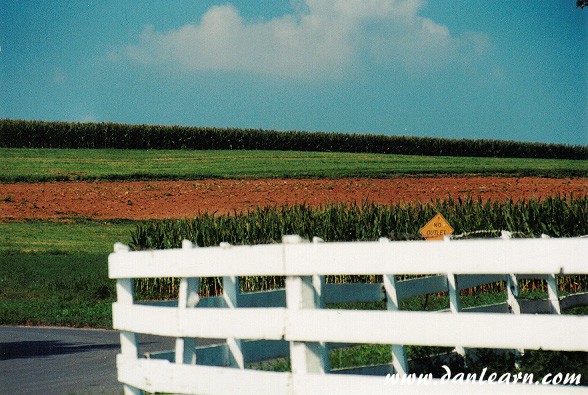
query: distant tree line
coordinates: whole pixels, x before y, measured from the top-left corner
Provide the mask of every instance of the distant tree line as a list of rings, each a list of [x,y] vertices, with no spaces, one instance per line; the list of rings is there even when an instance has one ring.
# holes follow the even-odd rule
[[[453,139],[420,137],[292,131],[278,131],[250,129],[146,125],[133,125],[113,123],[84,123],[32,121],[1,119],[0,124],[0,148],[68,148],[113,149],[179,149],[202,150],[265,150],[373,153],[439,156],[516,157],[528,158],[588,159],[588,146],[581,146],[480,139]]]

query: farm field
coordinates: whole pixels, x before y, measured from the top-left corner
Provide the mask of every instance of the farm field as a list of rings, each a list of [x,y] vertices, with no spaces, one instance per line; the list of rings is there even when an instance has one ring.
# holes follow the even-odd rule
[[[175,221],[202,216],[202,226],[210,228],[217,217],[219,227],[229,229],[230,218],[249,211],[273,215],[282,207],[332,207],[331,220],[341,225],[346,216],[343,207],[355,206],[375,213],[386,205],[421,205],[419,209],[435,200],[457,210],[467,200],[481,212],[500,212],[500,208],[491,209],[485,202],[505,202],[512,208],[519,202],[537,202],[512,212],[546,215],[541,202],[558,196],[563,197],[545,206],[556,214],[545,216],[545,223],[555,231],[554,215],[559,218],[562,234],[584,232],[582,226],[574,226],[577,217],[585,212],[588,193],[588,161],[570,160],[433,157],[398,155],[269,151],[194,151],[39,149],[0,149],[0,325],[40,325],[108,328],[112,326],[111,304],[116,299],[114,282],[107,277],[107,258],[114,242],[120,241],[141,248],[160,248],[155,239],[170,245],[178,241],[158,236],[156,220],[168,220],[160,225],[181,233],[186,221]],[[366,345],[358,348],[334,351],[331,356],[333,366],[340,367],[387,361],[387,347]],[[138,298],[174,297],[178,287],[171,281],[137,282]],[[553,366],[565,366],[575,371],[582,371],[582,354],[553,354],[535,356],[528,364],[537,366],[547,357]],[[419,310],[427,302],[430,310],[446,308],[449,300],[446,295],[433,295],[425,302],[423,296],[403,302],[402,310]],[[463,306],[504,301],[503,291],[461,295]],[[585,279],[573,278],[560,282],[563,293],[585,286]],[[268,287],[264,279],[244,279],[243,284],[252,289]],[[432,348],[411,346],[408,353],[413,357],[428,355]],[[527,288],[522,297],[545,297],[545,291]],[[462,222],[456,220],[453,225],[461,231],[475,223],[469,219]],[[278,362],[257,368],[273,370],[289,369]],[[203,282],[203,294],[217,288],[213,283]],[[225,239],[221,230],[217,235],[209,235],[209,242]],[[491,216],[478,222],[483,229],[492,227],[488,221]],[[565,314],[586,314],[586,308],[577,308]],[[495,362],[508,368],[512,363],[500,357]],[[533,218],[524,218],[522,222],[514,219],[513,225],[531,223]],[[412,228],[400,237],[418,237]],[[373,310],[383,306],[346,306]],[[363,237],[377,237],[366,231]]]
[[[384,178],[409,175],[483,175],[559,177],[588,177],[588,160],[513,158],[399,155],[367,153],[234,150],[124,150],[102,149],[32,149],[0,148],[0,182],[28,182],[98,180],[180,180],[219,179],[300,178]]]
[[[313,207],[335,203],[405,204],[426,203],[436,199],[480,199],[484,201],[521,201],[559,196],[584,197],[588,195],[588,161],[573,160],[439,157],[348,153],[275,151],[225,151],[73,149],[2,149],[0,154],[0,264],[5,272],[2,281],[6,281],[16,261],[26,266],[52,266],[62,257],[73,268],[78,261],[82,265],[95,265],[97,273],[105,273],[107,255],[116,241],[130,243],[138,222],[146,220],[192,218],[198,214],[231,215],[260,207],[303,204]],[[24,287],[15,286],[9,295],[0,295],[1,324],[26,323],[27,306],[32,306],[31,293]],[[33,299],[46,294],[52,300],[62,300],[64,310],[72,311],[68,306],[72,287],[79,287],[79,282],[61,282],[63,288],[50,285],[48,292],[36,294]],[[59,322],[31,311],[38,319],[33,322],[37,325],[55,325]],[[92,325],[87,317],[77,322],[73,315],[66,325]],[[102,315],[95,318],[98,325],[108,319]],[[4,312],[22,310],[18,317]],[[47,272],[50,277],[57,272]]]
[[[436,199],[468,197],[502,201],[537,199],[561,195],[585,196],[588,192],[588,178],[484,177],[410,177],[379,179],[357,178],[327,179],[252,179],[230,180],[94,182],[61,182],[0,184],[0,223],[27,220],[115,219],[120,218],[136,220],[160,218],[188,218],[204,212],[224,214],[250,210],[259,207],[287,205],[303,203],[313,206],[335,203],[372,202],[381,204],[426,202]]]

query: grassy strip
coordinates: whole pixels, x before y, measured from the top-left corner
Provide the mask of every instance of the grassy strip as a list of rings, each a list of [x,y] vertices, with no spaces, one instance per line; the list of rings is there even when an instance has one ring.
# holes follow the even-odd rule
[[[115,301],[115,282],[108,279],[107,257],[116,241],[128,242],[131,230],[136,226],[130,221],[100,221],[78,220],[71,223],[35,221],[0,224],[0,324],[11,325],[40,325],[112,328],[111,303]]]
[[[0,182],[32,182],[74,180],[147,180],[223,178],[231,179],[252,178],[329,178],[360,177],[381,178],[403,175],[429,175],[460,174],[567,177],[588,177],[588,161],[576,160],[460,157],[370,154],[362,153],[308,152],[284,151],[200,151],[178,150],[116,150],[70,149],[20,149],[0,148]]]
[[[20,254],[16,255],[0,255],[0,325],[44,325],[112,328],[111,303],[116,300],[115,283],[108,279],[107,254],[44,255]]]
[[[106,254],[112,251],[114,242],[129,242],[131,230],[135,228],[135,223],[131,221],[90,221],[78,220],[73,222],[54,222],[36,221],[0,223],[0,254],[9,255],[26,253],[31,254],[51,254],[55,255],[89,253],[97,253]]]

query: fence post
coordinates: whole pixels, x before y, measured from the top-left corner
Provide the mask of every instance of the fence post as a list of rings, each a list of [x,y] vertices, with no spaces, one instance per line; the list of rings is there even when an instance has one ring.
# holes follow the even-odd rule
[[[553,314],[561,314],[561,308],[558,293],[557,281],[556,280],[557,278],[555,274],[548,274],[547,277],[548,293],[548,297],[550,304],[550,312]],[[548,239],[551,237],[542,233],[541,238],[544,239]]]
[[[321,276],[313,275],[315,276],[286,276],[286,299],[287,309],[292,312],[303,309],[319,309],[324,304],[323,299],[323,292],[324,276],[321,281]],[[290,348],[291,369],[293,374],[319,373],[320,374],[328,373],[330,370],[328,351],[324,342],[306,342],[290,341]],[[288,244],[298,244],[303,242],[303,239],[298,236],[284,236],[282,242],[284,250],[286,249]],[[285,267],[288,263],[284,262]]]
[[[458,313],[461,311],[461,307],[457,276],[453,273],[447,273],[448,295],[449,293],[450,311],[452,313]],[[456,353],[465,357],[466,353],[466,349],[461,345],[457,345],[455,348]],[[446,243],[450,242],[450,236],[445,236],[443,240]]]
[[[317,307],[321,309],[325,308],[325,302],[324,293],[326,281],[326,276],[322,275],[313,275],[312,278],[314,288],[316,292],[315,296],[315,300]],[[312,240],[313,244],[322,243],[325,241],[323,239],[315,236]]]
[[[139,355],[139,344],[136,333],[127,331],[121,331],[120,334],[121,350],[121,354],[126,357],[137,359]],[[122,279],[118,279],[116,285],[117,299],[117,303],[124,304],[134,304],[134,286],[132,278],[124,278]],[[127,384],[124,384],[123,389],[125,395],[135,395],[142,394],[141,390]],[[116,243],[114,246],[114,253],[123,254],[129,251],[129,247],[121,243]]]
[[[396,285],[396,278],[395,274],[383,274],[383,282],[386,299],[387,311],[399,311],[399,303]],[[392,363],[395,373],[408,374],[408,366],[406,352],[406,347],[403,345],[392,345],[391,347]],[[381,238],[379,240],[382,244],[390,241],[386,238]]]
[[[178,299],[178,309],[182,310],[195,307],[199,301],[200,278],[181,278]],[[196,364],[196,356],[195,351],[196,343],[194,338],[176,338],[175,355],[175,362],[178,364]],[[189,240],[183,240],[182,244],[182,248],[187,251],[195,247]]]
[[[548,297],[550,304],[550,312],[553,314],[561,314],[561,308],[559,299],[558,294],[558,288],[555,274],[548,274],[547,277],[548,293]]]
[[[506,274],[507,298],[507,302],[509,307],[509,311],[511,314],[520,315],[521,311],[519,300],[519,296],[520,292],[518,284],[518,280],[516,274]],[[515,367],[520,369],[520,358],[524,353],[524,349],[514,349],[515,359]],[[501,231],[501,238],[504,240],[510,240],[512,236],[511,232],[505,231]]]
[[[521,313],[520,304],[518,299],[519,295],[519,290],[517,276],[514,274],[507,274],[507,295],[509,310],[511,314],[520,315]],[[517,369],[520,368],[520,358],[524,353],[524,349],[514,349],[515,359],[515,366]]]
[[[521,314],[520,304],[518,299],[519,295],[519,289],[518,282],[516,274],[507,274],[506,279],[509,311],[513,314]],[[507,231],[502,231],[501,236],[502,240],[511,240],[511,233]]]
[[[449,297],[450,307],[450,312],[457,315],[461,310],[461,306],[459,294],[458,281],[457,276],[453,273],[447,273],[447,280]],[[455,348],[456,353],[465,357],[466,353],[466,349],[461,345],[457,345]]]
[[[223,276],[223,297],[229,309],[234,309],[238,307],[240,291],[239,286],[239,278],[235,276]],[[245,361],[242,349],[242,343],[241,339],[231,338],[226,339],[229,351],[229,359],[228,364],[239,369],[245,369]],[[222,249],[228,249],[232,247],[229,243],[224,242],[219,244]]]

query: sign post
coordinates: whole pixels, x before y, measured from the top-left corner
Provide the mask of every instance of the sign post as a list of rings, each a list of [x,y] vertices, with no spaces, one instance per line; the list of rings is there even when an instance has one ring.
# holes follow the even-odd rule
[[[443,240],[444,236],[448,236],[452,234],[454,230],[443,216],[438,212],[427,224],[420,229],[420,234],[427,240]]]

